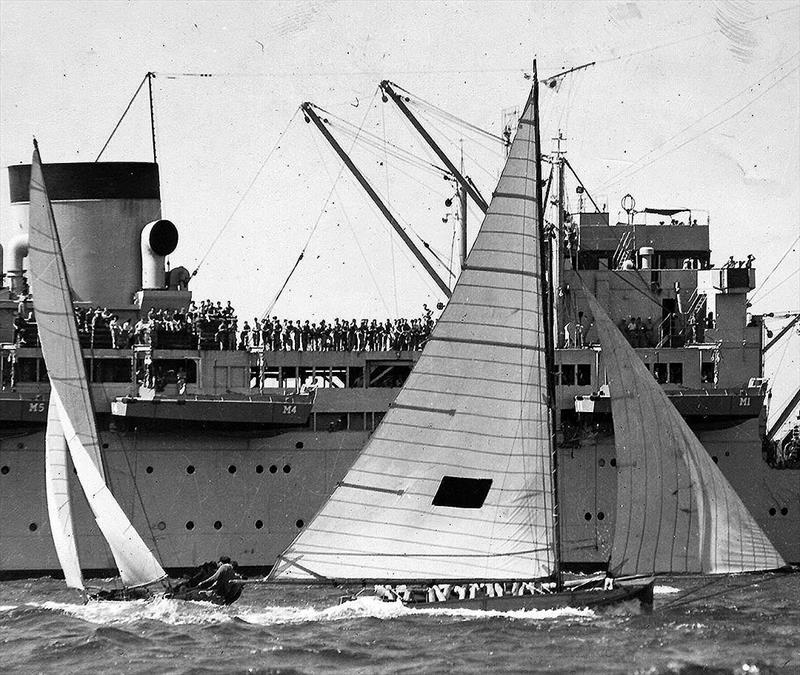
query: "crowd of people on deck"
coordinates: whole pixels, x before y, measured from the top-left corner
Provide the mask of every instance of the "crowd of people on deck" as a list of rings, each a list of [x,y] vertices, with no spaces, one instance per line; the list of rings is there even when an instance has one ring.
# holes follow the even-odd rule
[[[347,320],[336,317],[331,323],[324,319],[318,322],[285,319],[281,320],[276,316],[260,320],[256,318],[251,324],[244,322],[239,337],[239,349],[260,348],[270,351],[400,351],[421,349],[429,337],[434,324],[433,312],[423,304],[423,315],[416,318],[387,319],[383,322],[373,319]]]
[[[139,345],[168,348],[227,350],[263,349],[269,351],[401,351],[422,349],[434,326],[433,311],[424,304],[422,316],[411,318],[399,318],[380,321],[373,319],[334,319],[330,322],[324,319],[318,322],[296,319],[281,319],[277,316],[243,322],[240,326],[238,317],[230,302],[225,303],[204,300],[197,304],[192,301],[187,309],[150,309],[137,320],[125,320],[105,307],[74,306],[80,342],[85,347],[124,349]],[[37,346],[36,325],[32,313],[18,314],[14,322],[16,343],[21,346]]]

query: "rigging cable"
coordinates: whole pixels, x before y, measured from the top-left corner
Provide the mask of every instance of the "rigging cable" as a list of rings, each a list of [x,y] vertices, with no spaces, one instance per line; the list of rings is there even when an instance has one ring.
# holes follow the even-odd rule
[[[789,254],[793,251],[793,247],[800,241],[800,236],[799,234],[789,246],[788,246],[786,251],[779,261],[775,265],[761,284],[755,289],[750,301],[752,303],[756,298],[756,297]]]
[[[778,283],[774,285],[771,289],[759,298],[759,301],[762,301],[785,283],[791,279],[800,272],[800,269],[794,269],[788,276]]]
[[[219,240],[241,206],[258,179],[267,163],[275,152],[280,146],[282,140],[296,118],[299,111],[299,109],[294,113],[269,152],[259,167],[250,183],[243,193],[230,214],[222,226],[195,268],[190,277],[195,277],[202,266],[210,254],[213,248]]]
[[[337,203],[341,211],[353,237],[355,243],[363,260],[374,286],[387,313],[390,311],[376,279],[369,261],[366,256],[345,208],[344,209],[343,201],[336,187],[340,176],[337,176],[337,178],[333,183],[333,193],[337,198]],[[320,158],[320,161],[327,176],[331,180],[332,178],[324,161],[323,156],[315,134],[312,138]]]
[[[151,77],[152,73],[148,72],[144,77],[137,88],[126,107],[100,151],[94,161],[97,162],[105,151],[133,104],[144,85],[147,80]]]
[[[392,267],[392,282],[395,316],[399,316],[399,308],[397,290],[397,277],[395,256],[394,243],[394,238],[391,232],[388,232]],[[390,204],[389,197],[389,185],[390,187],[388,164],[388,153],[385,152],[384,163],[386,186],[387,203]],[[381,106],[381,116],[382,122],[381,126],[383,136],[384,148],[386,148],[386,133],[385,110],[385,106]]]
[[[406,103],[417,104],[418,108],[426,108],[429,112],[442,118],[446,118],[454,122],[479,134],[505,145],[505,139],[453,114],[446,110],[412,93],[393,82],[391,82],[392,87],[401,91],[407,95]]]
[[[655,157],[645,164],[635,168],[627,167],[603,183],[598,189],[603,190],[623,179],[627,179],[670,154],[680,149],[727,122],[752,105],[769,91],[777,86],[798,69],[800,66],[795,66],[784,75],[776,80],[738,109],[712,126],[689,138],[680,144]],[[723,106],[719,106],[680,131],[671,138],[636,160],[635,164],[654,152],[671,140],[721,108]],[[765,78],[786,65],[782,64],[771,71],[764,76]],[[740,96],[744,92],[740,92],[727,101],[723,105]],[[757,84],[760,80],[747,88],[750,89]],[[797,58],[796,52],[792,58]]]
[[[146,509],[144,500],[138,485],[136,478],[136,467],[131,465],[130,459],[122,437],[119,438],[123,453],[128,469],[129,475],[131,476],[135,492],[137,497],[155,549],[158,560],[163,564],[163,558],[158,545],[157,537],[153,531],[153,527]],[[138,459],[138,454],[136,448],[138,441],[138,430],[134,435],[134,445],[133,450],[135,457],[135,464]],[[131,514],[133,513],[133,509],[131,509]]]

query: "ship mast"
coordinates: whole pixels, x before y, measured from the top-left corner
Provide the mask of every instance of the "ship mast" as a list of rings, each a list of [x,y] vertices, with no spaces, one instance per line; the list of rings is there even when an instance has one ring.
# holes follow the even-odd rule
[[[460,269],[463,270],[467,256],[467,192],[462,184],[458,182],[457,193],[459,201],[460,243],[459,255],[460,261]],[[464,169],[463,139],[462,139],[460,165],[461,165],[461,172],[463,175]]]
[[[552,326],[553,344],[555,348],[559,343],[560,331],[562,324],[562,310],[559,290],[562,286],[564,253],[563,248],[564,240],[565,192],[565,152],[562,148],[562,143],[565,139],[559,128],[558,136],[552,140],[556,141],[555,160],[557,167],[557,172],[558,185],[556,230],[553,238],[551,267],[552,271],[552,286],[553,294],[552,301],[553,315]]]
[[[553,569],[557,592],[562,590],[560,521],[558,499],[558,461],[555,442],[555,386],[554,375],[553,310],[552,264],[548,264],[551,249],[548,244],[548,239],[544,229],[544,211],[542,201],[542,182],[538,79],[536,61],[534,58],[533,67],[532,99],[534,118],[535,156],[534,160],[535,195],[537,207],[537,225],[539,237],[539,244],[545,356],[549,426],[549,439],[552,474],[553,531],[554,543],[554,565]]]

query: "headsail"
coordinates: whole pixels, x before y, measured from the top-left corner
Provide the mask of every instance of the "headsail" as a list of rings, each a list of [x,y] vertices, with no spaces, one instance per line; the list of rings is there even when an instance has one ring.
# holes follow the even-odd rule
[[[785,563],[697,438],[642,362],[590,292],[585,292],[600,338],[610,391],[616,445],[618,476],[617,514],[610,569],[616,575],[662,573],[729,573],[780,568]]]
[[[163,569],[141,538],[115,499],[71,424],[71,417],[65,409],[56,390],[51,390],[51,397],[58,409],[64,434],[70,449],[70,455],[78,477],[96,521],[110,549],[120,573],[121,579],[126,587],[143,586],[160,580],[167,576]]]
[[[45,443],[45,469],[47,504],[51,532],[60,565],[64,573],[67,586],[82,590],[84,586],[76,544],[72,515],[69,487],[69,469],[67,457],[67,446],[60,420],[60,416],[54,398],[51,398],[48,407],[48,416]]]
[[[72,425],[101,475],[103,470],[99,441],[93,417],[93,408],[83,361],[66,268],[51,206],[47,193],[38,148],[35,148],[31,165],[29,235],[29,263],[32,291],[34,295],[37,326],[43,355],[53,389],[57,391],[67,410],[73,411]]]
[[[532,103],[529,99],[489,209],[450,300],[402,391],[348,473],[310,524],[281,556],[271,575],[273,579],[504,579],[544,577],[552,573],[554,562],[552,485],[538,235],[537,156]]]

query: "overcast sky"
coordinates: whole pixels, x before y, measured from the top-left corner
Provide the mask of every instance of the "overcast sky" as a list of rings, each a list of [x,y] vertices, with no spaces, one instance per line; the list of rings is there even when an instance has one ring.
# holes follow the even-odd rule
[[[560,88],[542,92],[544,150],[560,128],[569,158],[594,196],[616,215],[622,195],[634,194],[638,206],[685,206],[709,211],[714,261],[755,253],[760,281],[772,275],[754,297],[756,310],[798,309],[800,294],[798,235],[800,231],[800,5],[796,2],[322,2],[20,2],[4,0],[0,3],[0,165],[30,162],[30,136],[37,135],[45,162],[94,160],[146,71],[155,71],[154,99],[164,215],[177,223],[182,239],[170,263],[200,270],[192,285],[197,297],[230,298],[245,316],[260,315],[277,292],[313,231],[306,254],[275,309],[293,317],[384,316],[410,312],[442,298],[345,172],[320,135],[295,112],[306,99],[351,123],[426,158],[430,156],[393,107],[374,96],[377,84],[386,77],[441,108],[497,135],[503,110],[524,103],[532,59],[538,57],[540,76],[595,60],[597,65],[564,79]],[[453,220],[443,202],[452,190],[442,176],[398,161],[387,148],[356,145],[352,154],[397,215],[448,264],[453,251]],[[464,136],[465,167],[485,194],[490,194],[504,158],[500,144],[427,112],[433,134],[457,157]],[[110,160],[152,160],[146,96],[140,96],[103,157]],[[8,200],[7,178],[2,179],[3,214]],[[4,217],[1,240],[13,236]],[[340,125],[342,145],[353,143]],[[471,233],[480,220],[472,208]]]

